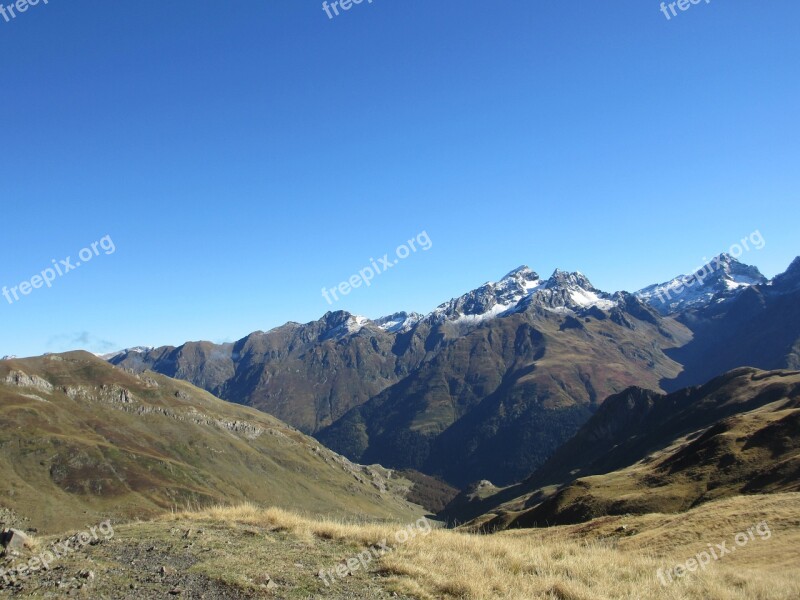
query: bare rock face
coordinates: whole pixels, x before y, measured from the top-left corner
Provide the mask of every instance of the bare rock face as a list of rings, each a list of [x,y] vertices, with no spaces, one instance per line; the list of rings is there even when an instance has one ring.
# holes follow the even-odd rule
[[[18,370],[14,370],[9,373],[5,379],[5,383],[16,386],[30,388],[45,392],[49,392],[53,391],[53,385],[42,378],[35,375],[29,376],[23,372]]]
[[[23,532],[19,530],[11,528],[5,528],[0,533],[0,543],[3,547],[5,553],[15,552],[20,552],[30,545],[30,538]]]

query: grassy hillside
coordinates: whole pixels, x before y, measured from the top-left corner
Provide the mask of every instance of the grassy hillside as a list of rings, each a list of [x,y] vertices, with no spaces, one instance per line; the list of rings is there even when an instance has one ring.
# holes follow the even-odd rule
[[[375,518],[411,517],[421,510],[401,500],[411,483],[379,467],[361,467],[331,452],[312,439],[260,411],[224,402],[189,384],[152,373],[133,375],[87,353],[77,352],[30,359],[0,361],[0,507],[6,509],[5,524],[15,521],[43,531],[56,531],[111,517],[126,519],[151,516],[169,509],[248,501],[331,515],[363,515]]]
[[[495,493],[452,508],[463,514],[469,510],[482,509],[488,513],[476,521],[484,528],[527,527],[581,522],[604,515],[658,512],[681,512],[707,501],[742,494],[800,491],[800,373],[785,371],[766,372],[743,367],[698,388],[691,388],[666,396],[635,389],[608,400],[590,422],[541,469],[524,484]]]
[[[794,600],[800,596],[796,567],[800,562],[800,493],[739,497],[706,504],[680,516],[656,514],[602,518],[582,525],[538,530],[519,530],[486,535],[434,528],[426,535],[422,529],[405,543],[397,543],[398,534],[409,522],[369,524],[305,518],[290,512],[246,506],[174,514],[149,522],[116,526],[113,538],[80,550],[13,588],[0,586],[0,597],[16,592],[34,598],[56,598],[81,591],[84,597],[146,600],[167,597],[242,598],[325,599],[522,600]],[[658,576],[720,543],[737,548],[719,559],[664,585]],[[744,546],[736,546],[737,534],[751,529],[770,535],[753,535]],[[328,586],[317,574],[340,567],[344,577],[328,575]],[[55,539],[39,538],[38,548],[47,548]],[[382,557],[371,551],[377,546],[389,549]],[[367,551],[363,564],[353,557]]]

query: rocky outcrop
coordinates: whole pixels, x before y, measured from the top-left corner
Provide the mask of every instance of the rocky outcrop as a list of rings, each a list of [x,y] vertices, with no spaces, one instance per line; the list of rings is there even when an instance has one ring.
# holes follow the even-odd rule
[[[52,384],[37,375],[30,376],[19,370],[12,370],[6,377],[4,381],[7,384],[22,387],[34,389],[44,392],[52,392],[54,388]]]

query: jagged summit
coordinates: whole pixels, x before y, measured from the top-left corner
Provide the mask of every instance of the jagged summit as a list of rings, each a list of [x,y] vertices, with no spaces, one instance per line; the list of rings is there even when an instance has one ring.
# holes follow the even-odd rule
[[[501,281],[509,279],[521,279],[533,281],[538,280],[539,278],[538,274],[532,270],[526,265],[522,265],[506,274],[501,280]]]
[[[595,288],[586,276],[577,271],[571,272],[556,269],[551,276],[536,293],[532,295],[530,303],[537,306],[562,312],[580,311],[592,307],[609,310],[616,306],[612,295]]]
[[[610,313],[621,310],[635,315],[640,319],[653,322],[652,309],[663,315],[674,315],[686,309],[698,309],[735,297],[741,292],[753,286],[769,283],[768,289],[772,294],[800,287],[800,257],[796,258],[785,272],[769,282],[756,267],[744,264],[728,253],[722,253],[695,272],[662,283],[649,286],[633,294],[622,292],[612,294],[598,290],[582,272],[555,269],[548,279],[543,279],[527,265],[521,265],[507,273],[497,282],[492,281],[440,305],[428,315],[402,311],[372,320],[343,310],[329,311],[318,320],[306,324],[290,323],[272,330],[275,334],[288,328],[298,330],[305,341],[341,340],[358,334],[366,328],[370,331],[397,334],[414,330],[422,323],[437,325],[448,323],[456,324],[464,331],[484,321],[533,309],[582,316],[591,311],[603,311]],[[117,363],[127,356],[145,355],[154,349],[148,347],[136,347],[102,356]],[[253,335],[268,336],[271,332],[257,332]]]
[[[556,269],[547,282],[545,287],[550,288],[561,286],[575,286],[587,289],[596,290],[588,279],[588,278],[578,271],[570,272]]]
[[[638,291],[636,295],[664,315],[673,314],[686,309],[705,306],[714,301],[722,300],[738,293],[743,288],[766,283],[766,279],[755,266],[746,265],[726,252],[717,256],[694,272],[678,276],[666,282],[649,286]]]
[[[427,315],[403,311],[372,320],[343,311],[328,312],[319,321],[322,325],[320,339],[339,338],[354,334],[369,326],[376,327],[389,333],[397,333],[411,330],[424,320],[433,325],[448,322],[462,324],[478,323],[485,320],[523,311],[532,305],[541,308],[558,312],[579,312],[594,306],[602,310],[612,310],[616,305],[615,296],[597,289],[584,274],[556,269],[548,279],[543,279],[527,265],[522,265],[509,272],[496,282],[491,281],[443,304]]]
[[[476,322],[524,310],[533,305],[543,308],[559,311],[578,311],[593,306],[603,309],[610,309],[615,305],[611,295],[596,289],[581,272],[570,272],[556,269],[549,279],[543,281],[535,271],[524,265],[511,271],[497,282],[489,282],[474,290],[441,305],[426,318],[436,323],[448,321],[463,322]]]
[[[765,283],[766,279],[755,266],[744,264],[729,254],[723,253],[717,257],[713,258],[711,262],[704,266],[704,269],[708,270],[707,266],[716,267],[715,272],[719,272],[719,276],[738,283],[751,285],[755,283]]]

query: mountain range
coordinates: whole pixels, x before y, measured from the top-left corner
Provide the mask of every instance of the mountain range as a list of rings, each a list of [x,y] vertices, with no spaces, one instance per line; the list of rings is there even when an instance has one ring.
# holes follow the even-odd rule
[[[766,369],[799,368],[800,320],[800,259],[795,260],[785,273],[769,281],[754,268],[724,253],[705,266],[703,280],[686,276],[632,293],[599,291],[582,273],[557,270],[546,279],[524,266],[445,303],[426,316],[404,311],[374,321],[339,310],[308,324],[289,323],[267,332],[255,332],[234,343],[189,342],[179,347],[138,348],[109,357],[110,362],[138,372],[149,370],[188,381],[218,397],[272,414],[356,462],[419,470],[460,487],[481,479],[505,486],[528,477],[591,418],[606,398],[634,386],[662,393],[697,384],[742,365]],[[662,289],[671,289],[669,302],[664,303]]]

